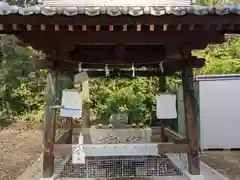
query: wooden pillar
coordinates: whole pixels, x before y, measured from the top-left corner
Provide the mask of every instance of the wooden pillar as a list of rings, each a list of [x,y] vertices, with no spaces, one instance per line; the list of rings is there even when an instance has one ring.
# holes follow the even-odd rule
[[[83,113],[82,124],[83,128],[88,128],[90,124],[90,119],[89,104],[89,90],[88,81],[86,81],[82,83],[82,87],[83,99]]]
[[[66,144],[73,144],[73,119],[72,117],[68,117],[67,120],[67,128],[69,128],[68,137],[66,139]],[[71,83],[68,88],[70,89],[74,88],[74,75],[71,73],[66,75],[71,79]]]
[[[72,144],[73,129],[73,118],[69,117],[68,119],[67,117],[67,125],[68,127],[66,128],[70,128],[69,129],[68,135],[66,139],[66,144]]]
[[[167,88],[166,90],[166,77],[164,76],[160,76],[159,79],[159,92],[162,93],[166,92]],[[165,134],[164,129],[166,121],[167,120],[161,119],[160,118],[161,132],[161,142],[167,142],[168,140],[167,136]]]
[[[189,172],[193,175],[199,175],[200,173],[199,152],[199,141],[198,137],[197,124],[196,120],[195,111],[196,99],[194,99],[193,78],[193,69],[191,68],[187,68],[189,69],[184,69],[182,72],[183,80],[182,78],[183,84],[183,88],[184,106],[185,116],[186,132],[187,138],[189,141],[189,148],[190,152],[188,154],[188,166]]]
[[[59,81],[58,74],[59,73],[55,71],[50,69],[48,71],[46,83],[45,94],[45,110],[43,140],[44,145],[43,160],[43,178],[49,178],[53,176],[54,170],[54,156],[53,151],[55,139],[55,124],[56,116],[55,109],[51,107],[54,106],[56,102],[56,96],[57,96],[56,91]]]
[[[84,81],[82,84],[83,100],[83,107],[82,124],[82,132],[84,136],[84,142],[88,143],[89,141],[90,143],[90,139],[89,130],[85,130],[88,129],[90,126],[90,117],[89,100],[89,88],[88,81]]]

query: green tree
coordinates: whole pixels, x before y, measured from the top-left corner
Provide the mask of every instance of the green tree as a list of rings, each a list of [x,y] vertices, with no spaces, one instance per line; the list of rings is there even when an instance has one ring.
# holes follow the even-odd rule
[[[39,52],[34,50],[30,47],[22,47],[15,44],[15,37],[7,35],[0,35],[0,41],[1,55],[0,58],[0,123],[9,119],[14,119],[20,115],[25,114],[28,118],[31,114],[42,115],[44,102],[43,99],[43,91],[45,83],[46,70],[37,70],[34,65],[34,60],[39,60],[44,56]],[[132,121],[140,120],[145,121],[153,120],[152,115],[155,110],[155,97],[158,87],[158,78],[131,78],[127,79],[115,78],[96,78],[90,80],[90,95],[91,101],[90,105],[97,119],[108,119],[111,113],[122,111],[126,111],[129,115]],[[203,69],[195,70],[196,74],[217,74],[240,73],[240,41],[239,37],[228,37],[225,43],[218,45],[209,45],[206,49],[198,51],[193,51],[193,55],[206,59],[206,65]],[[233,3],[229,0],[199,0],[197,4],[208,6],[220,6]],[[167,77],[168,91],[174,92],[180,79],[172,77]],[[24,6],[36,5],[36,1],[28,0],[12,0],[8,3]],[[62,75],[61,80],[61,85],[63,88],[68,86],[69,79]]]
[[[222,6],[234,3],[230,0],[198,0],[197,3],[198,5],[207,6]]]
[[[196,70],[196,74],[233,74],[240,73],[240,38],[237,36],[233,36],[231,37],[227,37],[225,43],[216,45],[208,45],[208,47],[207,48],[203,50],[193,51],[193,55],[206,59],[206,63],[205,67],[199,70]]]
[[[42,55],[38,52],[29,47],[22,47],[15,44],[15,38],[11,36],[2,35],[0,40],[1,44],[1,51],[2,55],[0,58],[0,101],[1,99],[0,109],[2,109],[8,117],[24,112],[29,112],[35,109],[37,110],[42,107],[43,101],[42,95],[42,91],[44,86],[44,80],[43,80],[45,72],[41,71],[35,69],[33,63],[33,59],[37,59]]]
[[[101,78],[101,79],[97,78],[90,81],[90,93],[91,107],[96,117],[100,119],[105,119],[107,121],[112,113],[127,112],[129,116],[131,122],[139,121],[140,119],[143,121],[149,121],[151,118],[151,113],[155,106],[155,96],[157,88],[156,80],[152,78],[141,78],[125,79],[117,78],[109,79]]]

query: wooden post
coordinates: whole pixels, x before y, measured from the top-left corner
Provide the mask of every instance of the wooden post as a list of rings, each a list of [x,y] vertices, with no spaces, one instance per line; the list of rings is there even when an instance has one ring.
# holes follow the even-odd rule
[[[68,134],[68,136],[66,140],[66,144],[73,144],[73,119],[72,117],[68,117],[67,120],[67,128],[71,129],[70,130]],[[74,88],[74,75],[72,74],[68,74],[68,78],[69,76],[71,80],[71,83],[68,88],[70,88],[70,89]]]
[[[194,99],[193,88],[193,69],[191,68],[187,68],[189,69],[184,69],[182,72],[183,80],[182,78],[183,83],[183,87],[184,107],[185,114],[186,134],[189,141],[188,165],[189,172],[193,175],[199,175],[200,173],[199,152],[199,143],[198,137],[197,124],[195,116],[195,106],[196,100]]]
[[[160,76],[159,79],[159,92],[162,93],[166,92],[167,88],[166,90],[166,77],[164,76]],[[168,139],[165,134],[164,129],[165,125],[165,121],[164,119],[160,119],[161,131],[161,142],[167,142],[168,140]]]
[[[90,117],[89,100],[89,90],[88,81],[84,81],[82,84],[83,100],[83,107],[82,124],[82,132],[84,136],[84,142],[89,143],[90,141],[89,131],[88,130],[84,130],[90,127]]]
[[[66,139],[66,144],[72,144],[73,129],[73,118],[69,117],[68,119],[67,117],[67,125],[69,129],[68,135]]]
[[[90,124],[88,123],[90,123],[90,119],[89,104],[88,105],[89,101],[89,90],[88,81],[86,81],[82,83],[82,87],[83,99],[83,113],[82,124],[83,128],[88,128]]]
[[[53,151],[55,139],[55,125],[56,115],[55,111],[56,110],[51,107],[54,106],[56,102],[56,88],[58,85],[58,74],[56,71],[49,69],[48,71],[46,83],[45,94],[45,111],[43,137],[44,144],[43,163],[43,178],[49,178],[53,176],[54,170],[54,156]]]

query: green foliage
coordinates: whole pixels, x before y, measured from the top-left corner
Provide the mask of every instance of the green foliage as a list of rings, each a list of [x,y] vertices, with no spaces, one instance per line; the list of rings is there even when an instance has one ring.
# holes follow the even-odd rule
[[[25,121],[36,122],[34,121],[39,122],[43,122],[44,116],[44,112],[41,108],[41,110],[37,110],[20,114],[15,116],[13,120],[18,120]]]
[[[36,70],[34,67],[33,60],[40,59],[42,58],[42,54],[33,50],[29,47],[21,47],[15,44],[15,39],[11,36],[1,36],[0,38],[2,55],[0,58],[0,123],[6,123],[10,120],[20,119],[30,121],[36,120],[39,121],[43,120],[43,114],[44,100],[43,96],[46,74],[46,70]],[[89,84],[90,98],[90,106],[95,118],[107,121],[112,113],[123,112],[127,112],[129,116],[130,122],[140,121],[146,123],[150,123],[150,121],[155,119],[154,115],[155,107],[155,94],[157,93],[158,85],[158,78],[131,78],[127,79],[115,78],[96,78],[90,80]],[[196,71],[196,74],[217,74],[240,73],[240,41],[239,37],[228,37],[225,43],[218,45],[209,45],[206,49],[198,51],[194,51],[193,55],[203,58],[207,60],[205,67]],[[177,78],[169,77],[167,79],[167,90],[171,92],[176,92],[177,84],[181,81]],[[60,76],[61,88],[69,88],[70,84],[70,79],[65,76]]]
[[[111,114],[122,112],[128,113],[130,122],[140,121],[147,121],[151,120],[151,113],[155,106],[156,82],[153,78],[148,79],[144,78],[135,78],[131,80],[122,79],[118,78],[114,79],[105,79],[94,79],[90,81],[90,93],[91,107],[96,117],[102,120],[108,120]]]
[[[15,44],[15,38],[11,36],[0,35],[0,46],[2,55],[0,58],[0,124],[6,123],[10,120],[21,119],[30,121],[43,119],[43,112],[44,100],[43,96],[46,74],[46,70],[36,70],[32,62],[41,58],[42,54],[29,47],[21,47]],[[155,97],[158,87],[158,78],[135,78],[131,80],[118,78],[114,79],[97,78],[90,81],[90,105],[97,119],[101,119],[108,120],[111,113],[123,112],[127,112],[132,122],[140,120],[144,122],[153,119],[152,115],[155,109]],[[217,74],[240,73],[240,41],[239,37],[229,37],[226,43],[219,45],[209,45],[206,49],[199,51],[194,51],[193,55],[207,59],[205,67],[196,71],[196,74]],[[221,6],[234,3],[230,0],[199,0],[196,4],[207,6]],[[180,79],[172,77],[167,78],[168,87],[168,91],[175,92]],[[26,0],[7,0],[11,4],[15,4],[23,6],[30,6],[36,4],[38,1]],[[70,80],[64,76],[61,76],[61,88],[66,88],[70,86]]]
[[[196,70],[196,74],[230,74],[234,73],[235,74],[240,73],[240,38],[238,37],[228,37],[225,43],[217,45],[209,45],[206,49],[199,51],[195,51],[194,50],[193,55],[206,59],[206,63],[205,67],[199,70]]]
[[[6,1],[10,4],[22,6],[26,6],[24,7],[31,6],[37,4],[37,0],[32,1],[34,0],[8,0]]]
[[[42,109],[43,105],[43,96],[44,82],[46,71],[39,71],[34,68],[32,59],[38,59],[41,55],[40,53],[35,51],[31,48],[27,47],[21,47],[15,44],[15,38],[11,36],[0,36],[1,46],[1,51],[2,55],[0,58],[0,105],[1,113],[5,118],[6,116],[5,120],[12,119],[13,116],[24,113],[29,113],[34,110],[34,111]],[[0,120],[1,122],[4,120]]]
[[[234,3],[230,0],[198,0],[197,3],[198,4],[204,6],[221,6],[228,5]]]

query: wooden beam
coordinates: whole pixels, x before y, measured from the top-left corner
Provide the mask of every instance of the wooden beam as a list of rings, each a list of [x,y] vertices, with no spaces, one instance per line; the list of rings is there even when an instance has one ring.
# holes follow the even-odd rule
[[[89,82],[88,81],[84,81],[82,84],[83,103],[82,112],[83,110],[82,115],[82,128],[90,128],[90,103],[89,105],[90,99],[89,84]]]
[[[162,143],[158,145],[159,151],[159,153],[185,153],[189,152],[189,148],[188,144],[180,144],[166,143]]]
[[[179,60],[181,57],[179,51],[179,44],[156,44],[152,45],[120,45],[122,46],[116,45],[78,45],[70,52],[65,54],[65,58],[63,53],[58,53],[52,56],[56,58],[56,59],[63,60],[65,59],[77,61],[81,60],[83,62],[96,62],[107,61],[109,64],[114,63],[118,63],[126,62],[130,63],[134,62],[143,63],[149,60],[147,57],[151,58],[151,62],[158,62],[159,60],[166,61],[171,60],[169,61]],[[203,49],[207,46],[207,42],[196,42],[196,44],[187,44],[185,48],[187,48],[190,52],[195,49]]]
[[[159,92],[162,93],[166,92],[167,91],[166,84],[166,77],[164,76],[159,76]],[[161,128],[161,142],[166,142],[168,141],[168,137],[166,136],[164,130],[165,124],[165,122],[166,124],[165,119],[158,119],[160,120]]]
[[[72,144],[73,129],[73,118],[67,118],[67,124],[69,128],[68,134],[66,139],[66,143],[68,144]]]
[[[66,122],[67,120],[66,125],[67,123],[67,128],[69,128],[68,137],[67,135],[66,142],[68,144],[72,144],[73,142],[73,118],[71,117],[66,117]],[[68,78],[71,79],[71,82],[68,87],[70,89],[74,88],[74,75],[72,74],[68,74]]]
[[[187,139],[181,135],[168,128],[165,127],[164,130],[165,134],[169,139],[171,141],[175,143],[176,144],[187,144],[189,143],[188,139]]]
[[[181,139],[185,138],[185,137],[179,134],[168,128],[165,128],[164,131],[166,135],[172,139]]]
[[[189,140],[186,138],[182,138],[184,139],[176,139],[172,140],[174,144],[189,144]]]
[[[170,15],[168,14],[160,16],[146,15],[142,15],[137,17],[137,21],[135,16],[126,15],[120,16],[112,16],[106,15],[92,16],[82,15],[68,16],[68,17],[60,15],[51,16],[51,17],[43,15],[36,14],[30,15],[27,18],[24,16],[16,14],[12,14],[5,16],[0,16],[0,22],[3,24],[24,24],[39,25],[43,24],[54,25],[56,24],[61,25],[67,25],[71,24],[78,25],[122,25],[129,24],[133,25],[142,24],[156,24],[160,25],[167,24],[190,24],[194,25],[209,24],[239,24],[239,16],[236,14],[230,14],[222,16],[214,15],[215,16],[209,15],[200,16],[189,14],[181,17],[174,15]]]
[[[108,45],[102,45],[88,46],[84,45],[82,46],[77,46],[73,51],[69,52],[68,57],[64,57],[60,56],[55,58],[60,59],[76,60],[75,61],[81,60],[83,62],[100,62],[104,60],[105,62],[114,63],[112,62],[119,63],[117,62],[122,63],[123,61],[131,63],[134,62],[146,62],[146,59],[151,58],[152,61],[159,61],[159,59],[165,59],[165,49],[163,45],[151,45],[153,46],[145,45],[123,45],[120,47],[113,45],[112,46]]]
[[[43,68],[53,68],[57,65],[59,67],[64,67],[65,69],[69,69],[73,68],[77,69],[80,61],[82,64],[82,68],[85,69],[105,69],[105,66],[107,63],[109,68],[132,68],[132,63],[134,63],[135,68],[147,67],[152,68],[159,68],[159,62],[162,60],[156,57],[156,59],[149,58],[145,58],[140,61],[139,59],[134,59],[131,61],[127,61],[124,59],[121,61],[116,61],[113,59],[109,60],[105,59],[101,56],[99,56],[99,60],[93,61],[89,59],[89,61],[79,60],[80,59],[74,60],[58,59],[54,56],[49,56],[45,59],[38,59],[33,62],[36,68],[40,69]],[[188,57],[183,59],[175,58],[162,59],[164,62],[163,67],[164,65],[165,70],[169,70],[173,67],[177,67],[179,68],[184,66],[188,67],[199,68],[203,67],[205,64],[205,59],[198,58],[193,56]],[[135,57],[139,57],[139,54],[138,56]]]
[[[169,44],[192,43],[221,43],[224,41],[224,36],[221,32],[215,31],[201,31],[179,32],[178,31],[172,32],[138,32],[134,31],[114,32],[101,32],[103,31],[95,32],[69,32],[67,33],[59,31],[60,32],[48,31],[44,32],[40,31],[31,31],[29,32],[21,32],[16,35],[21,41],[28,45],[32,45],[34,48],[39,49],[45,50],[50,52],[55,50],[64,51],[70,51],[74,49],[76,45],[117,45],[115,44],[142,45],[155,44],[159,45],[167,43]],[[198,35],[201,34],[201,36]]]
[[[184,61],[180,59],[175,59],[174,61],[168,60],[170,61],[165,61],[163,65],[164,67],[164,71],[163,75],[165,74],[169,74],[182,70],[182,69],[187,67],[200,68],[204,66],[205,64],[205,59],[199,59],[195,57],[191,57],[184,59]],[[95,62],[86,63],[82,62],[82,67],[85,69],[104,69],[107,63],[110,69],[112,69],[117,68],[115,69],[122,68],[129,69],[132,67],[132,63],[129,63],[124,61],[120,64],[114,63],[114,61],[111,62],[113,63],[109,63],[109,61],[106,61],[102,60],[102,62],[97,62],[99,63],[94,64]],[[79,61],[55,61],[53,60],[56,67],[63,70],[69,70],[75,72],[76,72],[78,67]],[[159,63],[161,60],[158,62],[152,63],[150,62],[154,62],[150,59],[145,59],[149,61],[146,61],[142,64],[137,62],[137,61],[133,63],[137,64],[134,66],[137,68],[141,67],[145,67],[154,69],[159,68]],[[103,72],[96,72],[101,74],[105,72]],[[162,72],[159,72],[159,77],[161,73]]]
[[[220,31],[222,32],[232,30],[233,32],[237,30],[239,30],[239,26],[236,25],[238,24],[173,24],[167,23],[169,24],[151,24],[153,25],[145,24],[133,24],[115,25],[117,24],[111,25],[66,25],[61,25],[57,24],[53,25],[47,24],[34,25],[26,24],[28,25],[12,24],[1,24],[0,32],[8,34],[9,33],[17,33],[21,31],[29,31],[27,32],[36,31],[43,31],[66,32],[101,32],[105,31],[109,32],[124,31],[147,32],[155,32],[153,31],[162,32],[170,32],[177,31],[175,32],[192,31]]]
[[[161,153],[185,153],[189,152],[189,148],[188,144],[182,144],[164,143],[159,143],[158,146],[158,152]],[[68,155],[72,153],[72,145],[70,144],[55,144],[54,147],[54,155],[57,156],[64,156]],[[88,146],[89,149],[89,146],[95,146],[96,149],[96,146],[103,146],[102,144],[98,144],[92,145],[87,144],[84,146]],[[104,145],[105,147],[110,146],[114,146],[111,144],[106,144]]]
[[[159,92],[162,93],[166,92],[167,91],[166,84],[166,77],[162,76],[159,76]]]
[[[44,142],[43,163],[43,177],[45,178],[49,178],[53,176],[54,170],[54,158],[53,151],[55,139],[55,110],[51,107],[54,105],[56,98],[56,93],[55,95],[57,85],[58,83],[58,73],[54,71],[49,69],[49,71],[47,75],[46,87],[45,92],[45,111],[44,126],[44,130],[43,134]]]
[[[71,128],[67,129],[61,134],[56,138],[55,143],[58,144],[65,144],[68,138],[70,133],[71,133],[71,129],[69,129]],[[71,144],[73,143],[68,143]]]
[[[152,135],[161,135],[161,127],[151,127],[152,131]]]
[[[193,71],[192,68],[187,68],[189,69],[185,69],[182,71],[183,81],[183,91],[184,101],[185,121],[187,134],[187,138],[189,141],[189,150],[190,150],[188,154],[188,164],[189,172],[194,175],[199,175],[200,173],[199,151],[199,145],[198,141],[199,141],[197,132],[197,124],[195,114],[196,99],[194,99],[193,75]]]

